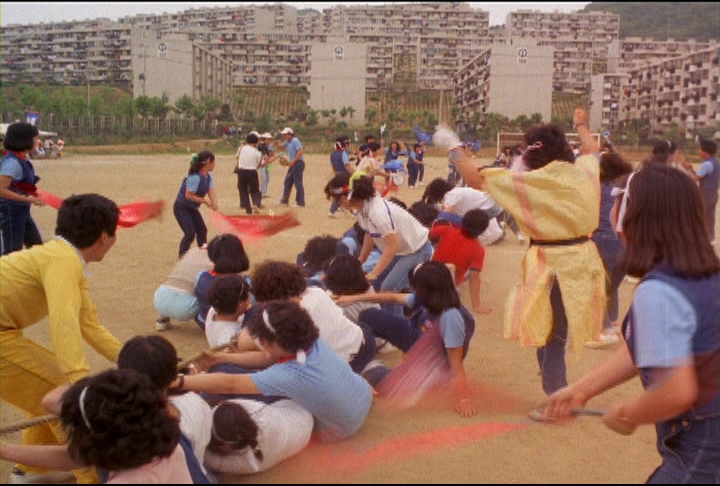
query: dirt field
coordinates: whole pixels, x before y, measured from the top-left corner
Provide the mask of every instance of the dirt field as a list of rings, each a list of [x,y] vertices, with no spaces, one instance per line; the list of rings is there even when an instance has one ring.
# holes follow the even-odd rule
[[[631,437],[622,437],[605,428],[598,418],[584,417],[562,427],[530,422],[525,413],[544,398],[534,351],[502,338],[502,316],[506,295],[518,279],[523,248],[510,231],[504,241],[488,248],[482,286],[483,302],[493,308],[491,316],[476,315],[477,327],[465,365],[474,386],[474,400],[480,412],[472,419],[463,419],[452,410],[452,397],[436,397],[426,405],[408,411],[391,411],[378,398],[362,430],[343,444],[327,446],[314,445],[270,471],[249,477],[227,477],[224,482],[297,483],[642,483],[659,463],[652,427],[642,427]],[[119,229],[117,243],[102,263],[89,266],[89,285],[102,322],[122,341],[135,335],[154,333],[153,294],[175,263],[181,232],[172,214],[172,203],[189,164],[186,155],[102,156],[75,156],[35,162],[41,188],[61,197],[87,192],[101,193],[122,204],[144,199],[164,199],[168,204],[162,220],[148,222],[131,229]],[[305,175],[307,208],[291,208],[303,224],[267,239],[245,244],[253,266],[269,258],[293,261],[310,237],[321,234],[339,236],[354,223],[352,217],[327,218],[329,204],[321,189],[331,175],[327,155],[309,155]],[[215,173],[221,213],[240,214],[232,156],[220,156]],[[208,347],[201,331],[193,322],[177,324],[163,335],[175,344],[181,357],[188,357]],[[569,359],[568,372],[571,381],[608,356],[609,350],[589,350]],[[588,403],[593,408],[605,408],[618,398],[633,396],[642,390],[637,379]],[[56,211],[48,207],[31,209],[46,239],[52,238]],[[280,195],[284,167],[272,169],[268,208],[280,213],[283,208],[273,207]],[[429,158],[424,182],[447,173],[446,158]],[[2,402],[2,426],[24,420],[22,414]],[[409,205],[420,197],[422,189],[401,188],[398,196]],[[47,344],[46,326],[42,322],[26,332],[34,339]],[[111,365],[86,346],[94,372]],[[621,288],[621,313],[627,310],[633,285],[625,282]],[[0,482],[8,483],[11,463],[1,462]],[[401,356],[387,353],[381,357],[394,365]],[[20,433],[6,435],[1,440],[20,441]],[[460,288],[463,301],[469,302],[466,286]],[[211,237],[216,234],[205,211]]]

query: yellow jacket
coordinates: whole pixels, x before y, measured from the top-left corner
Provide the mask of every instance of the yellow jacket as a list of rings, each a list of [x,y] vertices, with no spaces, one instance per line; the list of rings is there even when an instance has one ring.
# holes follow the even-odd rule
[[[0,331],[22,330],[48,316],[50,337],[61,370],[72,383],[87,375],[89,367],[83,347],[83,339],[108,360],[115,362],[122,344],[106,329],[99,322],[95,306],[91,301],[84,269],[84,262],[73,246],[59,238],[26,250],[11,253],[0,258]]]
[[[519,339],[524,346],[545,346],[553,326],[553,315],[550,303],[550,293],[553,282],[557,278],[568,320],[568,337],[572,350],[579,352],[585,341],[596,338],[600,330],[605,306],[605,271],[595,244],[589,241],[568,246],[546,246],[530,245],[523,259],[521,280],[509,297],[504,318],[505,338]],[[574,164],[560,161],[555,161],[540,169],[524,172],[514,172],[501,168],[486,169],[482,172],[486,182],[484,188],[505,210],[513,216],[524,234],[535,240],[565,240],[590,236],[598,226],[600,199],[599,166],[596,156],[589,155],[578,158]]]

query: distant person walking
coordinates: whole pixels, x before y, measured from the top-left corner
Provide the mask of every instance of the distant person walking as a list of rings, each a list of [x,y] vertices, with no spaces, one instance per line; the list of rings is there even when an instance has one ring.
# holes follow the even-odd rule
[[[262,163],[263,155],[257,147],[260,138],[252,132],[246,138],[246,144],[239,148],[237,155],[238,159],[237,168],[237,184],[240,200],[240,207],[244,209],[247,214],[258,213],[261,206],[261,199],[262,197],[259,185],[259,175],[258,170]]]
[[[305,162],[303,156],[303,149],[300,140],[295,136],[293,131],[290,127],[286,127],[281,132],[285,140],[284,145],[288,152],[288,161],[289,159],[288,169],[284,181],[283,193],[279,203],[282,205],[288,205],[290,194],[294,184],[296,191],[296,202],[298,207],[305,207],[305,194],[303,182],[303,175],[305,167]]]

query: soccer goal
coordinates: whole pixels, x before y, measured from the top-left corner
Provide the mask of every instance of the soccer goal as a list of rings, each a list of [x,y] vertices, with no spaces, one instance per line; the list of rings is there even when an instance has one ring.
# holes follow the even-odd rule
[[[524,147],[524,132],[497,132],[496,153],[496,158],[500,154],[503,148],[507,146],[512,146],[518,144]],[[566,133],[566,137],[570,143],[580,143],[580,136],[576,133]],[[593,133],[593,135],[600,146],[602,138],[602,133]]]

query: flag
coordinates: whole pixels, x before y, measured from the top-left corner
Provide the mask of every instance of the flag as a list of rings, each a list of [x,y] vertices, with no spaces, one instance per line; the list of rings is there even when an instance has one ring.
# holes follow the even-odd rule
[[[292,212],[287,212],[280,215],[226,215],[214,210],[211,215],[211,220],[216,229],[220,233],[230,233],[236,235],[245,241],[252,240],[274,235],[286,229],[299,226],[300,223]]]
[[[418,141],[418,143],[424,143],[429,145],[432,141],[433,134],[429,133],[423,132],[420,126],[415,126],[413,130],[414,133]]]
[[[118,223],[118,227],[127,228],[133,227],[147,220],[161,216],[165,203],[161,200],[151,202],[145,201],[140,201],[119,206],[120,212]],[[47,205],[56,209],[61,207],[63,199],[53,194],[38,189],[35,195]]]

